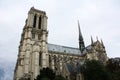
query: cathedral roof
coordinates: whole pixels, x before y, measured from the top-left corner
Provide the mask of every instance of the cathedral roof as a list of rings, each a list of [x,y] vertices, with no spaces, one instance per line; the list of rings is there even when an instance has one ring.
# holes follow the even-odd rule
[[[98,45],[102,45],[98,40],[92,43],[92,44],[87,46],[86,48],[87,49],[83,51],[86,53],[87,51],[91,51],[92,50],[94,46],[98,44]]]
[[[91,50],[92,49],[92,45],[90,45],[86,47],[87,51]]]
[[[76,54],[81,54],[80,50],[78,49],[80,48],[76,48],[64,46],[53,44],[48,44],[48,51],[58,52],[63,53]]]

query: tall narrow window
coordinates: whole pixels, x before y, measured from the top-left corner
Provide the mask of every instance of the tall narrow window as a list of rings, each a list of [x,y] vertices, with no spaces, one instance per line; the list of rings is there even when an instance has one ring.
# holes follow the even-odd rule
[[[35,39],[35,33],[32,33],[32,39]]]
[[[38,35],[38,40],[40,40],[41,39],[41,35],[39,33]]]
[[[42,56],[40,52],[39,57],[39,66],[41,66],[42,62],[42,58],[41,60]]]
[[[41,15],[39,18],[39,29],[41,29]]]
[[[35,15],[34,17],[33,28],[37,27],[36,26],[36,20],[37,16]]]

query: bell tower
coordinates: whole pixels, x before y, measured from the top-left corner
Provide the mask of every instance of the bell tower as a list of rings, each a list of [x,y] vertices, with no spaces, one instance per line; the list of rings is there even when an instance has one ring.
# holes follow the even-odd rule
[[[45,12],[43,11],[38,10],[33,7],[32,7],[28,13],[28,18],[26,20],[25,27],[24,25],[22,36],[21,34],[21,39],[19,48],[19,52],[17,61],[14,73],[14,80],[18,80],[22,78],[26,78],[32,80],[34,80],[39,73],[39,70],[45,67],[48,67],[48,57],[47,40],[48,33],[47,28],[47,17]]]

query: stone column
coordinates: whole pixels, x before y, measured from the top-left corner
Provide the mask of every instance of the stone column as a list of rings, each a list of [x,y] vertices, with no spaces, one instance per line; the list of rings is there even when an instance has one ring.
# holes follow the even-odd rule
[[[62,62],[61,60],[60,63],[60,74],[62,71],[62,66],[63,68]]]
[[[36,23],[36,27],[38,30],[39,24],[39,16],[37,14]]]
[[[34,63],[35,67],[34,70],[35,68],[34,73],[35,71],[34,77],[36,78],[39,74],[39,52],[34,52],[35,58],[35,65]]]
[[[53,57],[51,61],[52,67],[52,69],[55,70],[54,60]]]
[[[32,35],[31,31],[33,30],[30,28],[28,28],[27,34],[27,38],[31,39]]]
[[[25,58],[24,57],[25,61],[24,72],[25,73],[29,73],[29,63],[30,63],[29,59],[30,55],[30,51],[26,51]]]
[[[39,74],[39,56],[40,48],[38,44],[35,44],[33,47],[33,56],[34,54],[32,61],[33,59],[33,64],[32,62],[33,65],[33,69],[32,67],[33,70],[33,74],[34,72],[33,76],[34,80]]]
[[[43,30],[47,30],[47,16],[43,16],[45,17],[42,16],[42,21]]]
[[[32,13],[28,13],[28,17],[27,26],[32,27],[33,25],[34,14]]]
[[[48,57],[49,59],[48,55],[47,46],[47,40],[46,36],[47,38],[46,34],[47,36],[47,31],[44,31],[43,29],[42,34],[42,44],[41,42],[42,48],[42,69],[44,67],[48,67],[49,65],[49,64],[48,61],[49,63]]]

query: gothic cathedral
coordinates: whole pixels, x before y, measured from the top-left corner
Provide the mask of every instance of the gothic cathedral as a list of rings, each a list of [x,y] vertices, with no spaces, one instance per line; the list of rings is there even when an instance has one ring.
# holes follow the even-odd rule
[[[104,62],[107,60],[107,56],[106,52],[105,47],[102,40],[100,41],[98,40],[94,42],[91,36],[91,44],[85,47],[83,37],[80,28],[79,22],[78,21],[79,37],[79,48],[76,48],[64,46],[53,44],[48,43],[48,41],[47,36],[48,38],[47,21],[48,17],[46,16],[46,12],[44,11],[39,10],[32,7],[28,13],[28,17],[26,20],[25,27],[24,25],[22,36],[21,34],[21,39],[19,48],[19,52],[17,61],[14,73],[14,80],[19,80],[24,77],[30,80],[34,80],[36,77],[36,76],[40,74],[39,71],[44,68],[48,67],[54,70],[57,75],[61,74],[62,75],[69,80],[73,80],[71,79],[71,75],[76,71],[77,71],[77,73],[75,77],[75,80],[83,80],[82,75],[80,70],[81,65],[83,64],[86,59],[92,59],[99,60]]]

